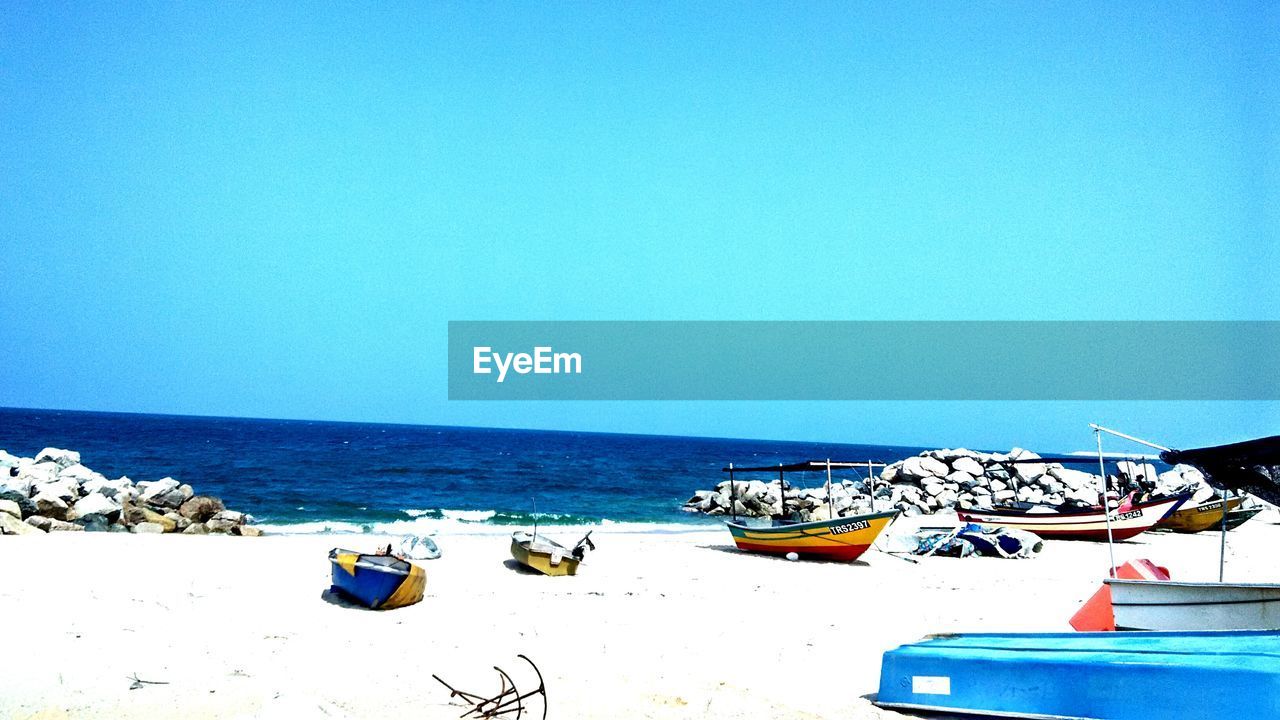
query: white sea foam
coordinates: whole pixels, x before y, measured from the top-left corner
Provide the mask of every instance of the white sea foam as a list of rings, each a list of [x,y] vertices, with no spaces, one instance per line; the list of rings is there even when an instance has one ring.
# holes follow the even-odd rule
[[[483,535],[504,536],[525,527],[520,525],[503,525],[452,518],[430,518],[422,516],[410,519],[364,524],[339,521],[311,521],[299,523],[275,523],[258,525],[265,533],[276,535],[317,534],[437,535]],[[601,534],[658,533],[662,534],[700,532],[720,529],[720,525],[632,522],[604,520],[599,523],[572,525],[541,525],[539,532],[571,540],[572,536],[591,531]]]
[[[456,510],[444,509],[440,511],[445,520],[456,520],[462,522],[470,522],[475,523],[487,521],[495,517],[497,511],[491,510]]]

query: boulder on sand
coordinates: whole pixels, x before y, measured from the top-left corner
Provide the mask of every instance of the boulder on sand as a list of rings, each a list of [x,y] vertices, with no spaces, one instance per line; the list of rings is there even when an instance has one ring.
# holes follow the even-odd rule
[[[12,516],[7,513],[0,513],[0,535],[15,535],[42,534],[42,530]]]
[[[36,508],[37,514],[46,517],[61,520],[65,520],[69,507],[67,502],[56,494],[41,492],[31,499]]]
[[[187,499],[192,496],[192,488],[188,485],[182,485],[172,478],[167,477],[156,481],[148,482],[141,482],[136,485],[140,491],[139,499],[143,502],[152,506],[176,509]]]
[[[100,494],[94,493],[88,495],[76,502],[68,514],[69,519],[74,519],[94,514],[105,516],[109,522],[113,521],[121,514],[122,506],[114,500]]]
[[[122,511],[122,519],[125,525],[134,526],[146,523],[159,524],[166,532],[173,532],[176,528],[175,521],[148,508],[139,505],[125,504]]]
[[[178,509],[178,513],[191,521],[201,523],[206,522],[216,514],[225,510],[224,504],[217,498],[209,496],[197,495],[185,500]],[[696,500],[701,496],[695,496]]]
[[[229,532],[234,528],[244,524],[245,520],[243,513],[224,510],[217,513],[205,523],[208,528],[211,532]],[[740,511],[745,510],[745,508],[738,507]],[[741,506],[740,502],[736,503]]]

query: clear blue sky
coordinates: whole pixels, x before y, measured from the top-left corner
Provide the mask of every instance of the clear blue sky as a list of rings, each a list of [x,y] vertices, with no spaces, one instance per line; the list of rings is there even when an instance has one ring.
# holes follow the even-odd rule
[[[598,3],[459,4],[317,3],[8,3],[0,11],[0,405],[986,446],[1087,446],[1082,423],[1092,419],[1193,444],[1280,431],[1277,404],[761,403],[460,404],[445,401],[445,327],[448,319],[1280,319],[1280,120],[1280,13],[1269,3],[645,3],[626,9]],[[879,348],[883,352],[962,352],[946,337],[934,348]]]

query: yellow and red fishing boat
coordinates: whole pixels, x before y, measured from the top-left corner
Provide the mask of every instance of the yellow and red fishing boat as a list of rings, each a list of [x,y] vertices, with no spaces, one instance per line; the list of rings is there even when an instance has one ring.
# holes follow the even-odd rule
[[[739,523],[735,513],[734,521],[726,523],[737,547],[744,551],[787,556],[794,552],[798,557],[850,562],[862,555],[898,514],[897,510],[804,522],[787,519],[785,473],[789,471],[825,470],[827,474],[827,497],[830,504],[831,468],[836,467],[867,467],[870,478],[873,468],[882,463],[868,462],[856,463],[828,461],[807,462],[769,467],[749,467],[735,468],[731,465],[723,470],[729,473],[731,507],[736,505],[734,472],[777,472],[779,477],[780,513],[773,518],[771,525],[755,526]]]
[[[797,556],[839,561],[852,561],[860,557],[899,513],[894,511],[800,523],[780,522],[775,526],[754,527],[733,523],[726,523],[738,548],[750,552],[784,555],[795,552]]]
[[[1157,526],[1182,533],[1195,533],[1211,529],[1216,530],[1220,528],[1223,522],[1223,513],[1227,514],[1227,530],[1237,526],[1259,512],[1261,508],[1240,508],[1245,499],[1244,495],[1227,499],[1225,511],[1223,499],[1217,498],[1195,506],[1178,510],[1163,519]]]

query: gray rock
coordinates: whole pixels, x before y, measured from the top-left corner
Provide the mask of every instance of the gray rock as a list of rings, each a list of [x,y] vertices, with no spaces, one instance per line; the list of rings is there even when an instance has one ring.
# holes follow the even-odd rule
[[[166,477],[156,481],[148,482],[141,482],[137,484],[140,492],[139,499],[144,503],[157,507],[177,509],[186,500],[191,497],[190,486],[182,486],[175,479]]]
[[[139,505],[125,504],[121,516],[124,524],[131,526],[146,523],[159,524],[167,532],[173,532],[176,528],[175,521],[148,508]]]
[[[181,532],[184,534],[197,535],[205,535],[209,533],[209,531],[205,524],[200,522],[194,522]]]
[[[87,532],[109,532],[111,523],[104,515],[98,514],[89,514],[82,516],[76,518],[75,523],[79,525]]]
[[[997,503],[1004,504],[1014,499],[1016,494],[1013,490],[1006,489],[994,492],[992,496]]]
[[[30,526],[46,532],[49,530],[52,519],[50,518],[38,515],[33,515],[27,518],[23,521]]]
[[[900,473],[918,479],[936,477],[944,477],[950,470],[946,464],[936,459],[922,456],[917,456],[904,460]]]
[[[165,527],[159,523],[149,522],[143,522],[132,526],[132,533],[143,534],[160,534],[166,532]]]
[[[1049,469],[1049,474],[1063,483],[1068,490],[1078,490],[1082,488],[1097,488],[1101,486],[1098,477],[1087,472],[1080,471],[1061,467],[1053,467]]]
[[[41,492],[35,496],[32,500],[38,514],[46,517],[61,520],[65,520],[69,507],[67,502],[62,498],[55,494]]]
[[[17,519],[22,520],[22,510],[18,503],[12,500],[0,499],[0,513],[5,513]]]
[[[61,467],[69,467],[80,463],[81,456],[79,452],[49,447],[38,453],[35,459],[36,463],[51,462],[56,464]]]
[[[42,530],[7,513],[0,513],[0,535],[17,535],[42,534]]]
[[[49,519],[48,528],[48,532],[79,532],[84,530],[84,527],[76,523],[53,519]]]
[[[971,476],[981,476],[983,473],[983,468],[981,464],[972,457],[965,456],[958,458],[951,463],[951,467],[956,471],[965,473]]]
[[[97,514],[104,516],[111,522],[120,516],[122,506],[116,501],[101,494],[92,493],[77,501],[68,514],[68,518],[74,518]]]
[[[180,532],[184,530],[193,523],[191,520],[178,514],[176,511],[171,511],[164,513],[164,518],[171,520],[174,524],[174,532]]]

